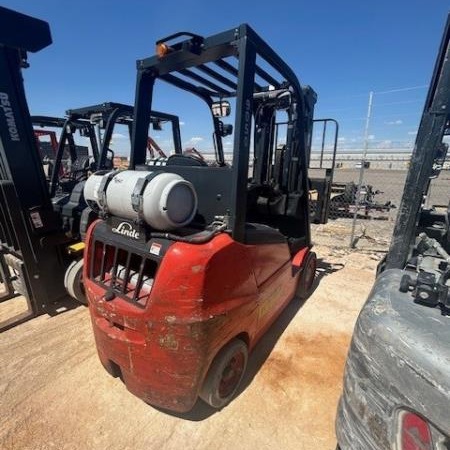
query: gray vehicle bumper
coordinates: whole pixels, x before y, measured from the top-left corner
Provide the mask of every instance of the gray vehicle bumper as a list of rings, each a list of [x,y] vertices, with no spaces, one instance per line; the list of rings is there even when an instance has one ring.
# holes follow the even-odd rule
[[[442,315],[441,310],[416,304],[412,300],[410,293],[402,293],[398,290],[403,270],[389,270],[379,276],[369,297],[358,318],[346,364],[343,393],[339,404],[336,422],[336,431],[338,442],[342,450],[377,450],[392,449],[397,439],[397,418],[400,410],[409,409],[423,416],[439,431],[437,435],[439,440],[450,435],[450,318]]]

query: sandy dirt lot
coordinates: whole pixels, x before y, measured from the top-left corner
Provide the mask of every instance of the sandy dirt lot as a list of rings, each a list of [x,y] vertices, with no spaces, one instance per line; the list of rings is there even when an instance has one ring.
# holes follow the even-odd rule
[[[199,401],[190,414],[179,416],[158,410],[128,393],[121,381],[109,376],[98,361],[87,308],[78,307],[54,317],[42,316],[0,334],[1,369],[0,376],[0,449],[18,449],[274,449],[335,449],[334,418],[338,399],[342,385],[343,366],[356,317],[373,283],[375,267],[382,254],[354,252],[325,245],[330,236],[340,234],[336,224],[331,223],[331,228],[321,227],[316,232],[316,251],[320,258],[315,292],[303,305],[297,299],[293,301],[259,344],[251,356],[249,369],[241,391],[232,403],[220,411],[215,412]],[[4,307],[0,314],[7,314]]]

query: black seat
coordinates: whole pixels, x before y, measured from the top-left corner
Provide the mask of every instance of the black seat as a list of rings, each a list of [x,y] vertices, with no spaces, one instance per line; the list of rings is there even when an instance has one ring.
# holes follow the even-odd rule
[[[251,245],[266,244],[277,244],[286,242],[286,237],[276,229],[269,226],[257,223],[246,223],[245,230],[245,244]]]
[[[207,166],[206,162],[194,157],[185,155],[183,155],[175,154],[168,157],[166,164],[168,166],[174,165],[179,166]]]

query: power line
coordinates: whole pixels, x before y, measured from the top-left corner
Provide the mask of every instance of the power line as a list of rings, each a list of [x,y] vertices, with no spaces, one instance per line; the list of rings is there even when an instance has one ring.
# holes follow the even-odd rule
[[[382,91],[375,91],[375,94],[379,95],[380,94],[396,93],[397,92],[409,91],[414,90],[428,88],[428,85],[418,85],[420,86],[405,87],[393,89]]]

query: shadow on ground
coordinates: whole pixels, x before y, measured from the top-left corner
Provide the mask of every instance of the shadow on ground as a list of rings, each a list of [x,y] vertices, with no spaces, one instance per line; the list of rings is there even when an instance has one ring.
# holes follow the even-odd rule
[[[327,261],[322,258],[318,258],[317,261],[316,273],[315,278],[310,295],[311,297],[319,285],[322,279],[326,276],[336,272],[344,268],[345,265],[342,263],[331,263]]]
[[[308,299],[304,299],[294,298],[286,307],[274,323],[262,337],[256,345],[249,357],[247,368],[239,389],[235,397],[239,396],[250,384],[265,362],[270,355],[277,342],[289,324]],[[199,399],[192,410],[186,413],[178,413],[157,408],[160,411],[173,416],[192,421],[201,421],[206,419],[218,411],[205,403]],[[316,275],[310,295],[311,297],[323,278],[328,275],[342,269],[344,264],[332,264],[318,257],[317,264]]]
[[[71,297],[67,296],[62,300],[54,304],[50,304],[46,309],[46,313],[52,317],[77,308],[80,307],[84,308],[87,307]]]
[[[5,311],[2,315],[0,322],[0,332],[8,330],[26,322],[38,316],[33,310],[32,303],[27,301],[23,296],[15,295],[13,297],[3,300]],[[46,309],[40,314],[47,314],[52,317],[56,316],[84,305],[68,296],[58,302],[47,305]]]

